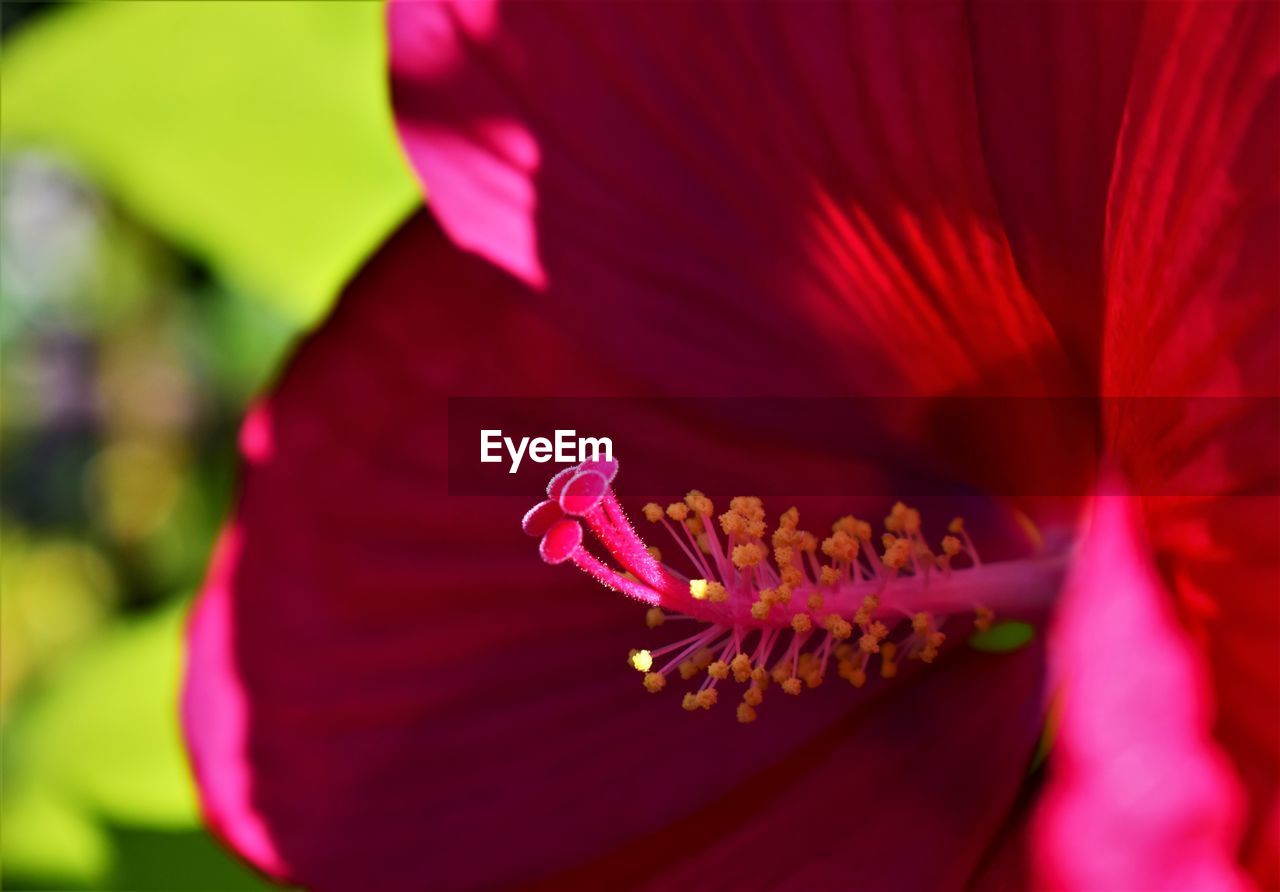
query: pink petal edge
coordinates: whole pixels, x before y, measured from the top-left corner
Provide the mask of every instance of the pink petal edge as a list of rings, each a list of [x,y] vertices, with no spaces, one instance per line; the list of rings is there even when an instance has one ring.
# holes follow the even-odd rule
[[[1208,676],[1171,611],[1135,522],[1136,500],[1107,490],[1095,498],[1092,523],[1066,589],[1051,641],[1051,668],[1061,687],[1060,729],[1056,738],[1051,779],[1037,817],[1034,834],[1040,879],[1048,888],[1089,890],[1124,889],[1230,890],[1249,887],[1233,858],[1243,813],[1242,795],[1225,759],[1210,736],[1212,708]]]

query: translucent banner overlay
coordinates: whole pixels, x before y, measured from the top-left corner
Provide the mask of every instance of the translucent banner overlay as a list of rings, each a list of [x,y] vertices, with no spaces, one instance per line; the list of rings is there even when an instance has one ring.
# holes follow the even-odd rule
[[[669,497],[696,488],[715,495],[917,497],[971,493],[1008,497],[1077,496],[1091,489],[1104,459],[1122,471],[1134,494],[1169,496],[1275,495],[1280,489],[1280,400],[1273,398],[879,398],[857,397],[743,398],[449,398],[448,490],[451,495],[535,495],[556,471],[577,460],[578,438],[608,439],[623,468],[614,485],[622,496]]]

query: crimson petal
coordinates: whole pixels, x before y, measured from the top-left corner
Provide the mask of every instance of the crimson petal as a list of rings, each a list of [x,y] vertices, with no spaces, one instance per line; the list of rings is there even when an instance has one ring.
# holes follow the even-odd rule
[[[755,728],[741,729],[729,708],[689,717],[672,697],[647,695],[623,657],[645,639],[641,610],[576,573],[542,566],[516,525],[524,505],[508,498],[465,499],[447,494],[447,394],[505,392],[516,369],[527,394],[556,393],[575,380],[615,388],[608,371],[558,335],[520,285],[450,246],[430,219],[418,218],[393,239],[352,284],[334,316],[298,353],[275,391],[245,424],[243,482],[237,511],[190,621],[182,719],[204,809],[212,827],[246,858],[273,875],[318,889],[491,886],[569,869],[715,801],[841,719],[852,706],[892,689],[876,683],[859,693],[833,683],[776,707]],[[686,443],[689,433],[675,428],[654,435]],[[956,690],[939,701],[962,702],[981,695]],[[940,840],[933,854],[950,859],[952,840]],[[471,345],[483,338],[492,351],[480,358]],[[954,843],[969,852],[975,840],[963,833]],[[542,362],[526,362],[523,350],[537,351]]]
[[[1102,243],[1101,193],[1112,163],[1098,148],[1116,128],[1131,45],[1109,36],[1110,20],[1084,11],[1074,23],[1078,6],[1033,4],[1015,18],[1052,18],[1040,30],[1048,46],[1013,66],[1026,87],[1016,120],[1002,108],[985,117],[982,103],[1004,69],[975,54],[1004,52],[998,29],[988,26],[1003,10],[972,17],[958,1],[927,4],[725,4],[678,8],[649,4],[393,4],[389,11],[393,98],[400,135],[444,226],[455,240],[544,292],[570,333],[604,344],[612,356],[639,352],[657,362],[678,356],[685,392],[741,392],[720,357],[757,355],[760,369],[751,389],[763,393],[1079,392],[1093,382],[1064,348],[1096,356],[1097,324],[1080,334],[1070,321],[1097,317],[1101,291],[1057,288],[1048,311],[1024,285],[1005,225],[1018,225],[1012,241],[1036,255],[1034,285],[1066,275]],[[1063,202],[1022,203],[1007,220],[1002,211],[1030,178],[990,183],[989,142],[998,140],[997,161],[1028,148],[1075,146],[1067,128],[1099,104],[1103,110],[1061,187]],[[1078,81],[1074,64],[1059,72],[1055,65],[1075,58],[1101,62],[1107,75],[1052,103],[1058,84]],[[1063,204],[1071,209],[1068,252],[1035,252],[1063,236]]]
[[[1210,659],[1218,712],[1215,728],[1249,794],[1249,823],[1241,855],[1261,888],[1280,888],[1280,722],[1280,602],[1276,589],[1280,569],[1280,306],[1280,165],[1280,7],[1275,4],[1155,4],[1146,14],[1108,201],[1106,335],[1103,358],[1103,391],[1116,399],[1105,437],[1142,500],[1156,563],[1186,622]]]

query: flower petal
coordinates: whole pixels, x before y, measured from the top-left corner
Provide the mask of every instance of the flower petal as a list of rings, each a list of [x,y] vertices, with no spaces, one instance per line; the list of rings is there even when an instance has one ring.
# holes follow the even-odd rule
[[[1265,4],[1157,4],[1146,15],[1108,207],[1105,393],[1118,399],[1107,425],[1106,442],[1144,500],[1145,521],[1158,564],[1186,622],[1210,659],[1218,711],[1215,734],[1228,751],[1249,795],[1249,825],[1242,854],[1259,886],[1280,887],[1280,837],[1274,830],[1280,799],[1280,694],[1280,606],[1275,584],[1280,575],[1280,360],[1280,180],[1280,6]]]
[[[579,381],[623,389],[547,321],[542,307],[517,283],[451,246],[428,218],[417,218],[398,234],[354,281],[334,315],[300,350],[276,389],[246,422],[242,446],[245,464],[237,512],[190,623],[183,721],[203,805],[212,826],[244,856],[275,876],[318,889],[453,888],[528,880],[590,860],[718,799],[842,719],[852,707],[893,690],[873,683],[859,693],[834,682],[791,702],[770,703],[768,719],[743,730],[729,707],[690,717],[673,697],[647,695],[623,659],[631,647],[649,642],[642,610],[571,570],[543,567],[517,524],[526,500],[450,496],[447,484],[447,394],[509,393],[514,379],[532,395],[555,393]],[[964,702],[982,692],[953,691],[938,702]],[[677,428],[654,435],[687,444]],[[946,655],[929,672],[944,677]]]
[[[1144,3],[1014,3],[980,0],[969,5],[977,104],[987,168],[1020,274],[1064,344],[1083,380],[1096,384],[1102,328],[1103,259],[1107,194],[1114,166],[1116,140],[1124,114],[1144,10]]]
[[[446,229],[455,240],[543,291],[568,330],[619,355],[638,352],[656,362],[679,362],[682,387],[705,393],[738,392],[741,386],[718,360],[725,355],[754,356],[761,371],[751,386],[762,393],[1062,392],[1082,388],[1055,326],[1071,313],[1048,318],[1021,282],[988,176],[966,9],[958,0],[925,6],[887,4],[709,5],[486,4],[482,15],[464,5],[397,2],[389,10],[393,96],[401,138]],[[1091,137],[1088,157],[1072,166],[1092,189],[1085,210],[1098,205],[1096,147]],[[1068,105],[1035,144],[1052,146],[1079,103]],[[1020,207],[1019,223],[1041,226],[1056,207]],[[1073,247],[1097,247],[1100,215]],[[1047,234],[1027,238],[1047,245],[1062,227],[1055,216]],[[1109,76],[1098,89],[1121,89]]]
[[[811,740],[799,743],[788,757],[766,766],[737,789],[691,813],[656,834],[641,837],[576,870],[548,879],[547,888],[744,889],[947,889],[964,887],[1011,809],[1037,742],[1042,720],[1042,654],[1038,646],[1003,657],[954,650],[906,685],[893,684],[883,697]],[[758,725],[778,717],[762,713]]]
[[[1244,803],[1229,766],[1210,736],[1211,689],[1193,648],[1178,625],[1139,535],[1139,501],[1118,493],[1096,497],[1091,524],[1063,598],[1052,636],[1051,665],[1063,686],[1059,729],[1055,739],[1050,782],[1042,805],[1036,834],[1042,883],[1061,889],[1129,889],[1224,890],[1244,887],[1234,850]]]

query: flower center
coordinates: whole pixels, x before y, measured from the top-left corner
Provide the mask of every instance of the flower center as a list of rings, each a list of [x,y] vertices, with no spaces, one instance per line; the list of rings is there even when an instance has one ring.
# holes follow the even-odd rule
[[[571,562],[604,585],[650,605],[645,621],[651,630],[671,619],[691,619],[706,624],[693,635],[655,650],[633,650],[629,658],[649,692],[661,692],[676,673],[687,682],[702,674],[701,683],[682,697],[685,710],[708,709],[718,701],[718,685],[730,679],[747,687],[737,708],[739,722],[754,722],[766,688],[775,683],[790,696],[820,685],[831,667],[854,687],[863,687],[870,673],[893,679],[902,660],[933,662],[946,638],[943,625],[965,615],[980,632],[989,628],[998,609],[1027,608],[1038,594],[1055,592],[1065,569],[1064,555],[983,564],[961,518],[951,520],[935,551],[924,537],[920,512],[900,502],[892,506],[877,547],[870,524],[851,516],[838,519],[825,539],[800,528],[797,508],[788,509],[769,532],[760,498],[736,497],[718,517],[710,499],[696,490],[664,508],[651,502],[642,509],[647,521],[663,527],[693,570],[687,574],[664,562],[660,550],[646,545],[628,520],[610,486],[619,469],[616,461],[589,461],[556,474],[547,487],[548,498],[524,515],[525,533],[541,537],[540,554],[548,564]],[[583,523],[621,568],[615,568],[591,554],[585,546]]]

